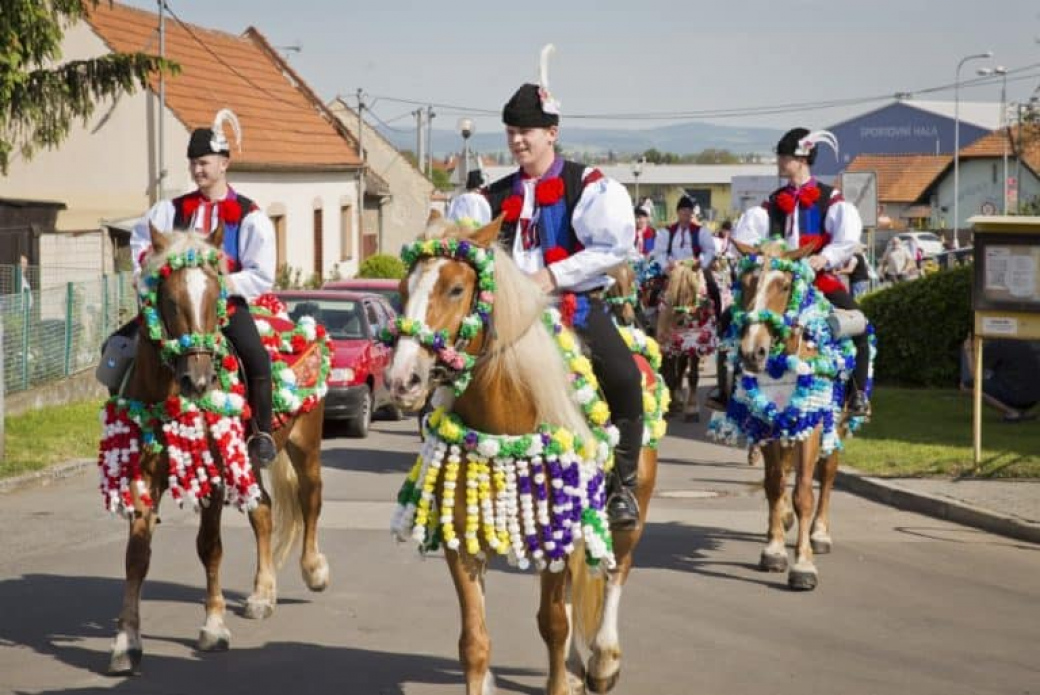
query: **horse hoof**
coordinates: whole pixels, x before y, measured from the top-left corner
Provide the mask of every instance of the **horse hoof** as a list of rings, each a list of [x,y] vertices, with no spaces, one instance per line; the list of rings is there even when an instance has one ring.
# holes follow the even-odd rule
[[[200,632],[197,645],[198,651],[208,652],[227,651],[230,646],[230,632],[226,629],[219,631],[213,631],[203,628]]]
[[[613,689],[618,683],[620,676],[620,668],[607,678],[596,678],[591,673],[587,673],[585,681],[588,690],[594,693],[606,693]]]
[[[759,570],[770,572],[783,572],[787,570],[788,564],[788,559],[786,554],[778,555],[774,555],[763,552],[760,557]]]
[[[243,617],[255,620],[263,620],[273,615],[275,606],[273,601],[269,599],[261,599],[250,597],[247,601],[243,611]]]
[[[323,554],[319,554],[317,562],[311,567],[302,567],[303,578],[309,590],[316,592],[322,592],[328,587],[330,579],[330,575],[328,563],[326,558]]]
[[[568,691],[569,695],[586,695],[587,691],[585,683],[584,676],[569,672],[568,671],[567,676]]]
[[[810,537],[810,543],[813,553],[817,555],[830,553],[832,548],[832,543],[831,539],[822,537],[818,538],[814,538]]]
[[[790,589],[797,591],[810,591],[816,588],[818,581],[818,577],[816,573],[796,570],[792,570],[789,575],[788,580],[788,585]]]
[[[107,673],[112,676],[121,676],[134,675],[139,672],[139,666],[144,652],[140,649],[131,649],[121,652],[112,654],[108,668]]]

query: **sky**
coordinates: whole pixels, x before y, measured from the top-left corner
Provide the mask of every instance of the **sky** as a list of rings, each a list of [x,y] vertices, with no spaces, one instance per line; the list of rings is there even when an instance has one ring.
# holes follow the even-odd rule
[[[967,62],[961,72],[961,101],[1000,101],[1001,79],[966,85],[979,67],[1006,66],[1008,102],[1027,99],[1040,84],[1040,5],[1030,0],[871,0],[730,0],[721,2],[664,0],[531,0],[523,2],[302,0],[167,0],[167,6],[183,21],[238,34],[252,24],[277,47],[299,45],[302,50],[284,52],[291,64],[325,100],[344,94],[353,105],[359,87],[376,118],[404,131],[415,126],[412,101],[447,105],[438,109],[435,128],[453,128],[461,115],[474,115],[479,132],[502,128],[496,113],[520,83],[537,80],[539,50],[549,42],[557,49],[550,63],[550,89],[562,106],[562,126],[647,128],[683,120],[784,129],[797,125],[824,127],[884,104],[888,95],[945,86],[949,88],[916,98],[953,101],[956,68],[961,57],[992,50],[994,58]],[[853,100],[839,107],[787,110],[777,106]],[[619,115],[652,114],[668,115],[698,113],[688,118],[614,118]],[[157,11],[157,0],[125,0],[129,5]],[[762,107],[774,112],[747,114],[748,109]]]

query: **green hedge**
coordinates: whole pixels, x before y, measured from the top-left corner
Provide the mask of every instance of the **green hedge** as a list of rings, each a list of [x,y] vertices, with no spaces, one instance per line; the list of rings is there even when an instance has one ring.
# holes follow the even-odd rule
[[[875,377],[877,381],[895,384],[950,388],[958,382],[960,348],[971,327],[972,318],[971,301],[972,266],[968,265],[936,273],[915,281],[898,284],[872,293],[862,298],[859,303],[877,331],[878,353],[875,365]]]
[[[405,273],[405,268],[402,261],[398,257],[387,254],[376,254],[364,260],[360,266],[357,278],[371,278],[400,279],[404,277]]]

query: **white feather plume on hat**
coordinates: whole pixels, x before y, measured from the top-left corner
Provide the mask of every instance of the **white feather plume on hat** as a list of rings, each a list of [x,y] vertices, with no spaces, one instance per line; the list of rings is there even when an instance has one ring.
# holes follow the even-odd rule
[[[553,44],[546,44],[541,50],[540,56],[539,73],[539,94],[541,98],[542,106],[542,110],[546,113],[560,115],[560,104],[551,94],[549,90],[548,65],[550,55],[555,52],[555,48]]]
[[[212,127],[213,135],[210,144],[212,148],[215,152],[230,151],[230,146],[224,132],[224,122],[230,123],[235,135],[236,145],[239,151],[241,151],[241,129],[239,121],[236,115],[229,109],[225,108],[219,110],[215,116]]]
[[[835,135],[829,131],[823,130],[818,130],[809,133],[798,141],[798,145],[795,151],[795,156],[808,157],[812,151],[813,147],[820,143],[826,144],[834,151],[836,156],[839,154],[839,146],[838,141]]]

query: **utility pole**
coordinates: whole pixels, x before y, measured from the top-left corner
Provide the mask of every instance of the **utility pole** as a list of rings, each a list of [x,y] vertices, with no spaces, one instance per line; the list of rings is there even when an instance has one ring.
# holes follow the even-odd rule
[[[156,201],[164,200],[164,181],[166,176],[164,150],[165,146],[164,130],[165,92],[165,71],[160,69],[158,79],[158,91],[159,103],[157,115],[157,164]],[[165,59],[165,0],[158,0],[158,33],[159,57]]]
[[[361,167],[359,172],[358,191],[358,223],[359,239],[363,240],[365,232],[364,228],[365,216],[365,176],[367,159],[363,145],[363,113],[365,106],[362,88],[357,88],[358,110],[358,141],[359,157],[361,161]]]
[[[433,142],[432,123],[435,116],[432,106],[427,106],[427,150],[429,175],[432,180],[433,172]]]
[[[425,167],[425,158],[423,144],[424,140],[423,135],[423,110],[420,108],[413,112],[417,119],[416,132],[416,162],[418,169],[422,172]]]

